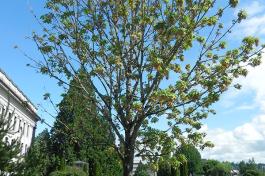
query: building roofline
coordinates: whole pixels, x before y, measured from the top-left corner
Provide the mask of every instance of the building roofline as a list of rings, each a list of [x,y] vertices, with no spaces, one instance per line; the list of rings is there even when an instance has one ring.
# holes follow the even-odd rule
[[[23,92],[14,82],[0,67],[0,80],[14,95],[15,96],[23,103],[26,102],[29,106],[28,105],[29,110],[31,110],[37,117],[35,118],[39,120],[40,117],[37,114],[37,108],[32,102]],[[8,82],[12,84],[10,85],[8,85],[4,79],[5,78],[1,78],[1,74],[5,77]],[[21,95],[18,94],[20,93]]]

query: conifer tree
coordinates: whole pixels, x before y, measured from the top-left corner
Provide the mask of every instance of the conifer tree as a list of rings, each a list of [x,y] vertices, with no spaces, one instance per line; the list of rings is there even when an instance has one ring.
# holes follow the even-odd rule
[[[54,170],[58,169],[60,162],[60,160],[55,160],[55,158],[51,151],[51,141],[49,131],[45,129],[35,138],[29,150],[21,164],[19,170],[20,176],[46,176],[50,174]]]
[[[58,106],[59,108],[59,113],[52,129],[51,130],[52,150],[54,155],[64,160],[65,164],[71,164],[75,161],[81,160],[89,163],[89,170],[92,175],[111,175],[121,173],[120,160],[113,148],[115,140],[114,134],[110,132],[108,123],[106,121],[103,117],[99,117],[98,111],[94,101],[95,95],[93,90],[84,76],[82,79],[84,85],[89,93],[89,97],[84,97],[84,93],[83,89],[78,88],[77,81],[75,79],[71,81],[69,90],[63,95],[63,99]],[[78,76],[81,77],[83,73],[81,69]]]

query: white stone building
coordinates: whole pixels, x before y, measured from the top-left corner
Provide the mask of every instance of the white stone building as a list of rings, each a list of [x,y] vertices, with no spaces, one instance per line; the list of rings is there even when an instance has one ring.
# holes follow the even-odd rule
[[[33,104],[27,97],[14,83],[0,68],[0,114],[8,109],[7,116],[11,117],[11,129],[10,134],[7,135],[4,140],[9,143],[15,139],[19,139],[21,144],[21,155],[25,154],[30,146],[33,138],[35,134],[36,124],[39,119],[37,112],[37,108]]]

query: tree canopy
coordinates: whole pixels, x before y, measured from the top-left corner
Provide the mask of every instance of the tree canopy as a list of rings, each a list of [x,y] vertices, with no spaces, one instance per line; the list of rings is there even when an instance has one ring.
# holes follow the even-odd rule
[[[244,176],[260,176],[265,175],[264,171],[263,171],[259,169],[257,164],[255,162],[254,158],[250,159],[247,162],[243,161],[239,162],[239,164],[238,165],[240,174]]]
[[[238,5],[238,0],[230,0],[223,3],[223,7],[219,8],[216,0],[106,0],[99,1],[95,0],[84,1],[71,0],[46,0],[46,6],[47,13],[41,16],[39,22],[43,28],[43,34],[33,33],[32,37],[43,57],[34,60],[33,67],[37,67],[40,72],[48,75],[58,80],[58,85],[69,87],[69,80],[75,79],[84,93],[83,97],[90,97],[89,92],[79,77],[86,77],[95,93],[97,110],[100,116],[105,118],[118,140],[115,147],[123,163],[124,176],[128,175],[132,172],[135,153],[152,161],[156,160],[156,157],[169,153],[176,149],[177,142],[184,143],[188,141],[203,148],[212,145],[208,142],[203,140],[206,134],[197,131],[201,128],[201,120],[207,117],[209,113],[215,113],[211,108],[212,104],[219,100],[220,95],[230,87],[234,78],[247,75],[247,66],[256,66],[260,64],[262,46],[259,45],[259,39],[249,36],[243,39],[241,44],[232,48],[227,45],[228,37],[234,27],[247,17],[243,10],[229,23],[223,24],[223,16]],[[159,129],[154,124],[161,121],[169,126],[165,129]],[[77,74],[80,67],[84,70],[83,74]],[[235,88],[241,88],[236,83]]]
[[[20,168],[18,171],[21,176],[46,176],[50,174],[53,170],[57,169],[57,168],[60,164],[59,165],[60,160],[56,160],[56,159],[52,154],[51,145],[51,141],[49,131],[46,129],[40,133],[34,140],[29,150],[21,164]]]
[[[75,161],[79,161],[88,163],[89,168],[87,168],[89,174],[95,176],[104,175],[108,176],[121,174],[121,163],[119,158],[113,147],[115,138],[112,133],[108,130],[108,123],[106,123],[104,118],[98,117],[97,108],[94,104],[96,103],[90,100],[88,100],[82,96],[83,90],[77,87],[76,86],[76,80],[72,80],[68,91],[64,93],[62,101],[58,104],[59,112],[51,131],[45,130],[41,133],[38,136],[34,141],[29,152],[25,158],[21,172],[21,174],[28,175],[48,175],[52,172],[56,174],[62,173],[66,170],[66,166],[72,166]],[[89,89],[91,98],[94,96],[93,91]],[[45,95],[45,99],[49,99],[49,94]],[[83,84],[89,87],[89,84]]]
[[[203,175],[208,176],[227,176],[231,175],[232,166],[231,163],[227,162],[220,162],[216,160],[203,160],[202,165],[202,171]]]
[[[147,165],[140,163],[139,164],[135,172],[134,176],[149,176],[148,169],[149,169]]]
[[[77,79],[71,81],[69,90],[63,95],[63,99],[58,106],[59,106],[59,112],[54,125],[51,130],[52,151],[54,155],[66,161],[66,164],[71,164],[75,161],[83,161],[88,162],[90,166],[94,165],[98,171],[100,175],[117,175],[120,170],[119,165],[119,159],[117,154],[114,149],[115,136],[114,136],[112,131],[109,130],[109,125],[103,117],[99,117],[98,111],[94,99],[94,94],[93,89],[89,88],[90,86],[88,82],[85,83],[85,78],[82,77],[83,85],[86,86],[89,93],[90,98],[83,97],[84,91],[78,87]],[[82,75],[82,70],[78,73]]]
[[[182,154],[186,157],[188,165],[188,175],[193,175],[200,172],[201,170],[201,156],[198,150],[193,145],[185,144],[179,147],[176,153],[177,155]]]

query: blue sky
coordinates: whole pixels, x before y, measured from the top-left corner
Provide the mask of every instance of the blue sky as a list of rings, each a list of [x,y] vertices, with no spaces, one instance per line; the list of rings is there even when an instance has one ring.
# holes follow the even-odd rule
[[[263,64],[255,70],[250,70],[249,76],[245,79],[235,80],[243,84],[243,89],[239,91],[232,88],[222,96],[220,101],[214,105],[218,115],[212,116],[205,121],[204,130],[209,134],[208,139],[212,140],[217,146],[213,149],[202,152],[204,157],[225,160],[238,161],[236,160],[247,159],[253,157],[260,162],[265,162],[265,158],[260,157],[265,155],[265,138],[265,101],[265,81],[263,80],[265,76],[265,64]],[[9,76],[36,105],[40,104],[45,107],[48,111],[54,113],[53,108],[43,100],[43,94],[47,92],[51,92],[52,98],[55,102],[59,102],[61,98],[60,95],[62,91],[57,85],[55,81],[47,77],[37,73],[34,69],[27,67],[26,64],[31,62],[18,50],[13,49],[15,45],[30,55],[37,58],[40,56],[33,42],[25,38],[35,31],[39,31],[40,28],[30,11],[32,10],[38,15],[43,14],[43,1],[23,0],[10,0],[1,2],[0,11],[0,68],[4,70]],[[248,20],[238,26],[232,36],[230,42],[232,46],[245,35],[256,35],[260,37],[265,37],[265,6],[262,1],[242,0],[239,8],[247,8],[250,15]],[[39,111],[40,116],[44,117],[48,123],[52,124],[53,120],[48,114]],[[37,132],[41,131],[47,126],[39,123]],[[236,13],[231,11],[229,16],[233,17]]]
[[[4,70],[8,75],[20,88],[32,101],[36,105],[40,104],[53,113],[54,109],[48,103],[44,101],[42,95],[46,92],[52,92],[53,98],[55,102],[59,102],[61,98],[59,96],[63,91],[57,87],[55,81],[47,77],[40,74],[37,74],[35,70],[26,66],[26,64],[31,62],[27,58],[23,56],[22,52],[13,47],[17,45],[24,52],[36,58],[40,56],[34,44],[31,40],[25,38],[29,37],[33,31],[39,31],[40,27],[32,15],[31,10],[32,10],[37,14],[43,13],[43,1],[14,0],[3,1],[0,8],[0,68]],[[52,125],[53,119],[46,114],[39,110],[39,114],[44,117]],[[46,126],[38,123],[38,128],[37,132],[42,131]]]

